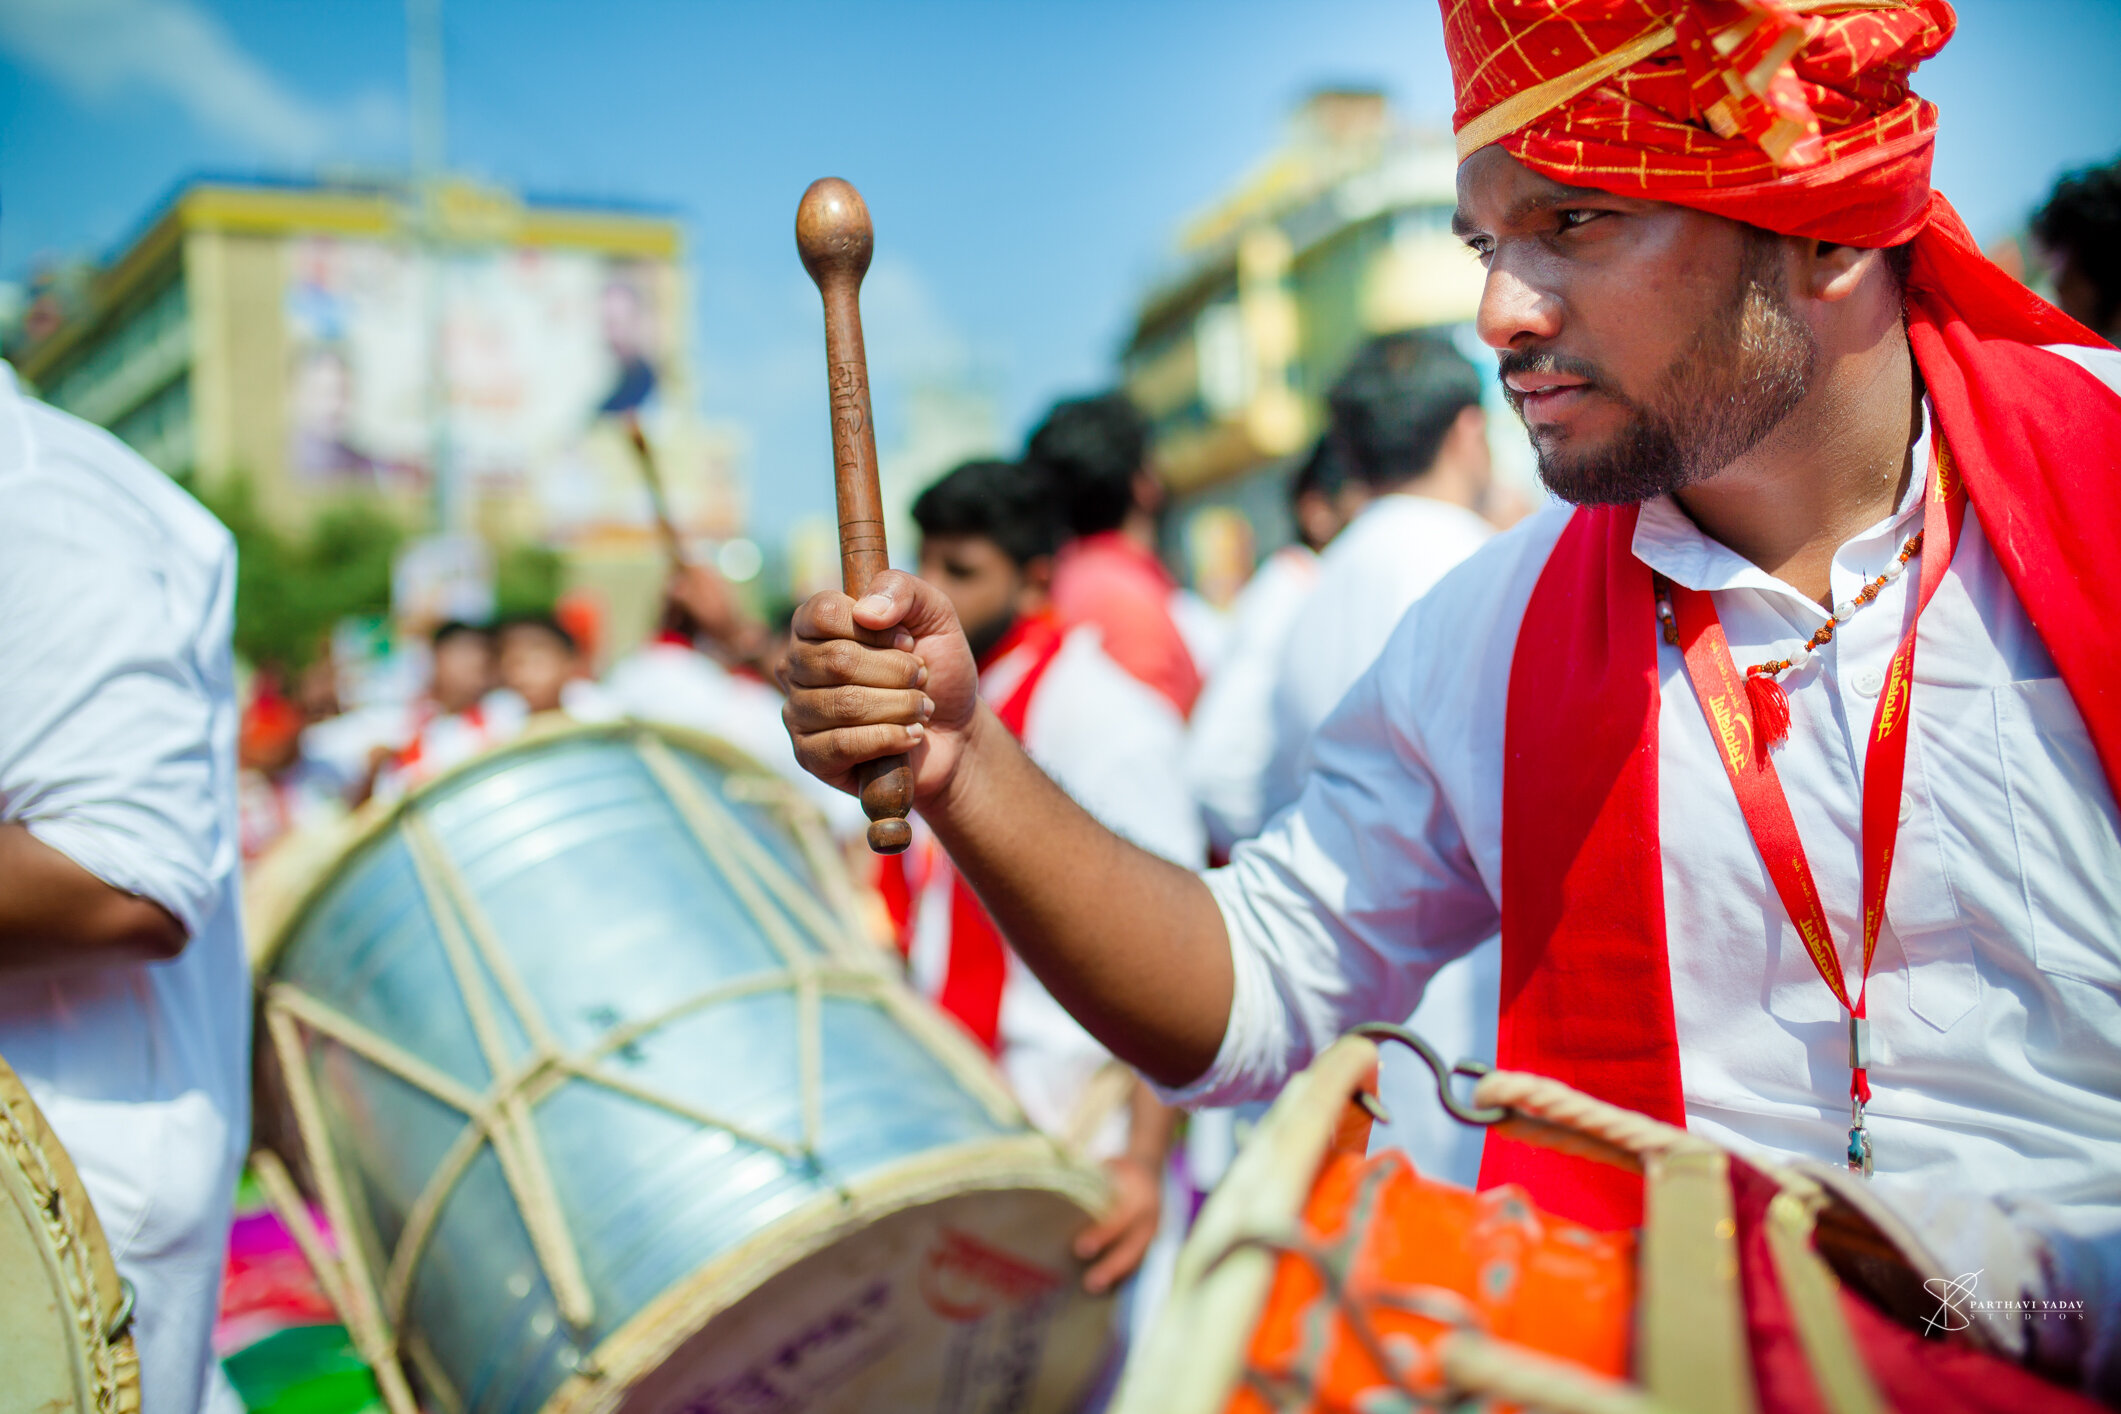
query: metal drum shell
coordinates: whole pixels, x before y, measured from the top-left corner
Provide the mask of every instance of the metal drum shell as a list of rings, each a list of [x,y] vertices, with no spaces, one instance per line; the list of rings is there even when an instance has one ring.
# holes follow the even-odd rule
[[[682,860],[639,857],[688,833],[669,824],[605,840],[596,821],[643,809],[645,780],[681,815],[745,812],[729,782],[768,797],[789,788],[723,743],[676,729],[627,723],[541,728],[371,813],[295,868],[277,861],[250,897],[262,1001],[260,1117],[345,1237],[345,1261],[327,1280],[394,1402],[411,1402],[396,1356],[419,1371],[437,1409],[611,1411],[661,1404],[651,1389],[773,1290],[785,1304],[793,1267],[826,1272],[836,1249],[871,1228],[935,1234],[988,1222],[996,1235],[1053,1234],[1041,1261],[1072,1274],[1065,1238],[1103,1201],[1101,1177],[1028,1130],[982,1054],[908,992],[852,930],[852,895],[807,805],[782,799],[791,827],[740,830],[724,872],[750,876],[747,905],[767,940],[723,937],[707,950],[648,937],[676,926],[647,895],[689,869],[685,906],[703,908],[713,885]],[[429,905],[429,931],[457,931],[456,952],[487,957],[476,933],[503,931],[510,978],[478,973],[493,995],[485,1036],[434,1041],[446,1006],[410,1023],[450,981],[439,936],[407,945],[404,909],[355,896],[361,871],[419,875],[449,906]],[[426,1079],[470,1109],[512,1072],[529,1142],[462,1162],[463,1116],[372,1063],[414,1033],[427,1038]],[[1044,1337],[1059,1359],[1093,1375],[1109,1323],[1103,1302],[1080,1298],[1071,1274]],[[564,1065],[538,1067],[539,1031],[558,1052],[650,1077],[643,1090],[683,1089],[688,1075],[715,1075],[669,1108],[587,1082]],[[626,950],[601,944],[595,967],[525,933],[564,934],[570,927],[647,938],[657,975],[625,977]],[[750,1053],[736,1066],[730,1048],[792,1032],[814,1038],[808,1089]],[[733,1185],[764,1205],[707,1233],[710,1203],[696,1190],[727,1180],[731,1165],[772,1181]],[[616,891],[602,916],[582,913],[559,877],[601,848],[600,876]],[[453,1195],[422,1216],[429,1161],[458,1162],[479,1219]],[[369,1053],[318,1037],[318,997],[349,1010]],[[720,988],[722,994],[691,1018],[645,1016],[646,997],[673,1003]],[[1080,1379],[1048,1373],[1030,1407],[1065,1408]],[[429,1250],[406,1272],[392,1267],[399,1238],[422,1221]],[[576,1327],[567,1313],[568,1246],[592,1320]],[[565,1229],[515,1216],[542,1185]],[[693,1122],[717,1106],[735,1106],[743,1135]],[[613,1153],[659,1152],[649,1167],[594,1163],[599,1144]],[[518,1315],[497,1325],[480,1308],[514,1301]],[[355,962],[350,938],[390,939]],[[490,1369],[472,1379],[463,1351],[476,1348]],[[404,1173],[373,1150],[405,1146]],[[782,888],[762,904],[758,879],[777,874]],[[325,923],[343,944],[320,945],[310,935]],[[539,1021],[511,1019],[526,994]],[[569,782],[567,765],[607,757]],[[792,958],[811,981],[787,985]],[[404,1219],[386,1233],[367,1218]]]

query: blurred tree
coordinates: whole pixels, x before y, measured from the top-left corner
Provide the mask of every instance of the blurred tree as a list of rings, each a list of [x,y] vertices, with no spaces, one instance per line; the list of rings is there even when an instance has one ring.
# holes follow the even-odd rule
[[[562,560],[560,554],[549,546],[528,542],[520,542],[504,549],[496,563],[495,604],[497,616],[551,613],[558,599],[562,580]]]
[[[352,500],[326,509],[303,536],[293,536],[274,527],[258,509],[254,489],[247,477],[236,476],[218,493],[199,497],[230,531],[236,542],[238,561],[234,640],[237,652],[255,666],[273,666],[289,674],[301,670],[323,649],[333,626],[345,616],[386,613],[390,606],[392,561],[406,535],[403,527],[379,505]]]

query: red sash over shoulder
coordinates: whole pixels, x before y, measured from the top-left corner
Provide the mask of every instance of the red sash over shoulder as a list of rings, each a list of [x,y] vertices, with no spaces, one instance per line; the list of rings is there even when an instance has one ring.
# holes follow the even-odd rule
[[[1636,508],[1580,509],[1559,538],[1529,601],[1514,655],[1507,706],[1503,809],[1501,1066],[1550,1074],[1592,1094],[1676,1124],[1685,1120],[1667,959],[1657,807],[1658,637],[1650,573],[1631,553]],[[1941,432],[1954,455],[1985,536],[2084,717],[2111,787],[2121,793],[2121,399],[2080,367],[2037,344],[2106,345],[2030,293],[1980,255],[1949,203],[1932,194],[1928,222],[1916,239],[1908,295],[1909,339]],[[1640,1222],[1640,1184],[1617,1170],[1490,1136],[1481,1182],[1522,1182],[1543,1207],[1587,1223],[1619,1227]]]

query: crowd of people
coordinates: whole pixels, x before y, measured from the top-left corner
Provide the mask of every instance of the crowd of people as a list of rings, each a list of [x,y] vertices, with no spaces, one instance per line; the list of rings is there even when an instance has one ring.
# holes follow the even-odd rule
[[[919,795],[914,847],[875,876],[881,919],[913,982],[992,1054],[1033,1120],[1109,1163],[1116,1201],[1077,1241],[1091,1287],[1121,1282],[1191,1215],[1171,1162],[1179,1105],[1199,1111],[1185,1152],[1195,1189],[1214,1181],[1217,1131],[1351,1024],[1407,1015],[1448,1054],[1490,1055],[1742,1152],[1800,1164],[1834,1157],[1953,1273],[1979,1273],[2008,1312],[2073,1310],[2076,1321],[1995,1323],[1996,1348],[2054,1380],[2121,1401],[2121,942],[2121,714],[2113,478],[2121,462],[2121,176],[2073,176],[2033,223],[2057,262],[2059,311],[1988,262],[1927,176],[1936,113],[1906,83],[1956,23],[1940,0],[1910,0],[1805,25],[1762,6],[1744,58],[1661,55],[1631,7],[1521,5],[1448,24],[1463,162],[1455,228],[1488,270],[1477,321],[1558,501],[1502,537],[1477,368],[1446,338],[1391,333],[1363,347],[1329,391],[1324,431],[1289,477],[1298,542],[1271,555],[1214,632],[1157,554],[1164,495],[1144,419],[1117,393],[1059,403],[1015,458],[960,465],[917,500],[919,578],[888,573],[860,600],[820,593],[777,633],[703,565],[674,569],[653,638],[599,674],[581,628],[549,613],[431,627],[417,695],[345,709],[330,666],[234,693],[234,545],[221,525],[113,437],[27,397],[0,366],[0,654],[0,1044],[76,1162],[137,1302],[133,1327],[153,1411],[229,1407],[206,1343],[248,1124],[248,993],[238,859],[365,802],[394,800],[544,719],[669,721],[715,734],[804,784],[850,842],[863,818],[840,788],[876,756],[910,752]],[[1639,1224],[1642,1185],[1612,1169],[1445,1127],[1397,1136],[1431,1174],[1520,1184],[1546,1211],[1607,1228]],[[1540,73],[1534,34],[1597,70],[1575,87]]]
[[[1013,460],[974,460],[948,471],[913,502],[920,573],[951,596],[979,663],[982,694],[1052,777],[1105,826],[1191,870],[1222,859],[1294,796],[1305,745],[1336,699],[1378,653],[1403,610],[1498,528],[1485,515],[1494,493],[1478,369],[1446,337],[1408,332],[1378,338],[1357,353],[1329,396],[1329,426],[1289,474],[1289,512],[1300,538],[1270,555],[1237,601],[1219,612],[1179,586],[1159,554],[1164,494],[1145,417],[1118,391],[1058,403]],[[319,664],[286,686],[267,675],[254,682],[240,737],[241,837],[247,858],[371,801],[390,802],[543,719],[664,721],[708,731],[740,747],[810,791],[843,841],[852,845],[865,822],[857,804],[798,769],[784,726],[775,669],[787,639],[749,612],[712,567],[692,563],[672,572],[655,635],[600,674],[581,619],[547,612],[439,624],[424,638],[425,688],[409,701],[341,709],[330,664]],[[917,816],[913,849],[870,866],[880,914],[914,984],[989,1049],[1033,1122],[1107,1162],[1118,1198],[1106,1218],[1081,1238],[1090,1285],[1101,1290],[1133,1273],[1153,1249],[1168,1263],[1197,1197],[1227,1165],[1251,1109],[1196,1116],[1175,1160],[1178,1117],[1075,1022],[1019,960]],[[1454,1052],[1492,1046],[1493,948],[1446,971],[1417,1021]],[[1432,1171],[1470,1185],[1478,1168],[1478,1135],[1410,1103],[1390,1140],[1419,1147]]]

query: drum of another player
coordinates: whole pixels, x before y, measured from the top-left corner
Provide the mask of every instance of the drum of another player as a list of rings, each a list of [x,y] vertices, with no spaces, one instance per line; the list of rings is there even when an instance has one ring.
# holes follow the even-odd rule
[[[674,730],[626,724],[541,732],[462,767],[358,827],[302,884],[255,908],[263,1021],[260,1120],[330,1220],[338,1252],[308,1231],[325,1283],[394,1408],[487,1414],[788,1410],[1069,1410],[1098,1372],[1110,1344],[1110,1302],[1085,1296],[1069,1242],[1102,1200],[1101,1177],[1028,1128],[976,1047],[905,988],[854,927],[852,898],[836,855],[793,789],[720,743]]]
[[[117,1275],[106,1239],[76,1172],[16,1074],[0,1060],[0,1414],[139,1414],[141,1396],[134,1343],[130,1331],[132,1294]]]

